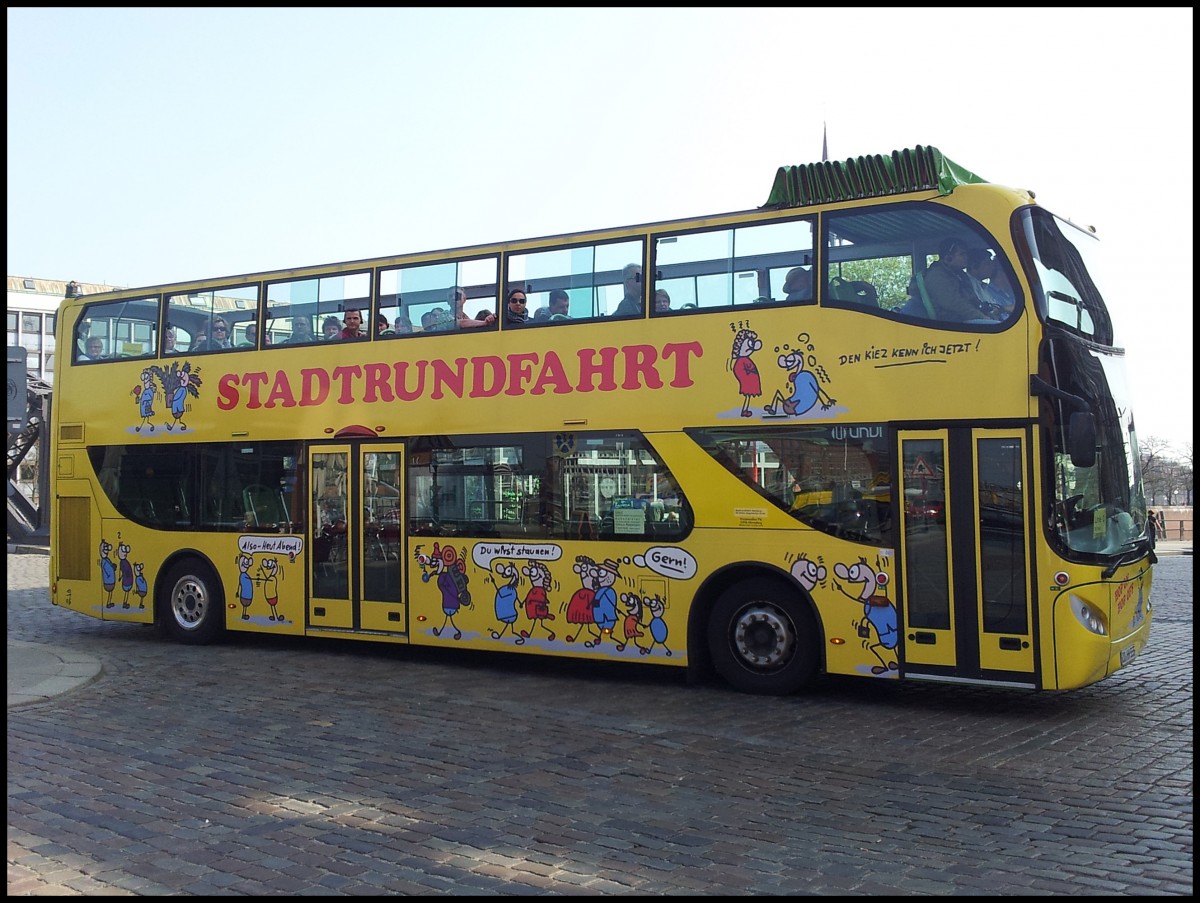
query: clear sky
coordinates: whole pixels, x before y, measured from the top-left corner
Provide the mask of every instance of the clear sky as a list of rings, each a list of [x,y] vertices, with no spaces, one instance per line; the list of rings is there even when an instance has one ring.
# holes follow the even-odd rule
[[[7,9],[8,24],[8,275],[130,286],[214,277],[748,209],[765,203],[778,166],[819,161],[824,122],[833,159],[929,144],[988,180],[1031,189],[1050,210],[1097,229],[1112,260],[1105,294],[1128,357],[1139,434],[1164,439],[1181,451],[1193,441],[1193,12],[1192,8],[622,9]]]

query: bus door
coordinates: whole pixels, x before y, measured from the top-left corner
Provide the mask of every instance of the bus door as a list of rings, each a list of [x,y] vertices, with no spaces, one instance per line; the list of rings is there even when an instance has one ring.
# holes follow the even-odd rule
[[[899,537],[904,585],[899,600],[902,628],[902,673],[909,677],[1036,686],[1028,520],[1030,489],[1027,433],[1018,429],[984,429],[963,427],[929,431],[899,431],[901,463]]]
[[[402,552],[404,446],[398,443],[354,442],[346,444],[310,446],[308,480],[311,507],[310,530],[311,593],[308,610],[308,627],[407,634],[407,615],[402,592],[403,561]]]

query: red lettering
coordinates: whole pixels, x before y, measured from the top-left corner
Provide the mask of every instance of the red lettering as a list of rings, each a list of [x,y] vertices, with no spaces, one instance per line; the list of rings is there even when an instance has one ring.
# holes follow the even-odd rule
[[[532,365],[538,361],[538,355],[534,353],[521,353],[507,356],[510,369],[508,384],[505,394],[512,396],[524,395],[526,384],[532,380]]]
[[[340,382],[341,386],[340,394],[338,398],[338,404],[345,405],[351,404],[355,401],[353,390],[356,380],[362,377],[362,368],[358,365],[345,365],[334,368],[330,377]]]
[[[456,370],[452,370],[447,362],[438,359],[432,362],[433,368],[434,386],[430,398],[439,399],[445,396],[443,387],[448,388],[457,398],[462,398],[465,384],[465,370],[467,362],[467,358],[458,358],[455,362]]]
[[[671,388],[686,388],[692,386],[694,382],[690,374],[690,355],[694,354],[697,359],[703,356],[703,348],[700,343],[695,341],[686,343],[669,343],[663,346],[662,353],[663,360],[675,358],[675,370],[670,382]]]
[[[260,390],[266,383],[268,378],[266,372],[256,372],[243,374],[242,381],[243,386],[249,387],[249,397],[246,403],[247,409],[256,409],[262,406],[262,402],[260,398]]]
[[[480,397],[484,398],[493,397],[499,394],[505,385],[505,367],[503,359],[497,356],[490,355],[473,358],[473,375],[471,397]]]
[[[318,369],[305,369],[301,371],[302,386],[300,406],[318,406],[323,404],[328,397],[331,387],[329,375],[326,371]]]
[[[237,376],[233,374],[225,374],[218,379],[217,398],[217,406],[219,410],[233,410],[239,403],[240,395],[237,390],[238,382]]]
[[[390,402],[395,399],[388,380],[390,369],[386,363],[369,363],[365,365],[366,382],[364,390],[364,402],[373,403],[377,401]]]
[[[277,371],[270,394],[264,407],[271,408],[279,406],[287,408],[296,406],[296,401],[286,373],[282,371]]]
[[[683,390],[694,385],[690,362],[703,356],[704,350],[699,342],[668,343],[660,349],[648,344],[583,349],[577,352],[578,376],[570,374],[557,352],[522,352],[505,356],[485,355],[469,358],[364,363],[339,366],[330,371],[309,367],[299,371],[300,388],[298,395],[288,371],[224,374],[217,381],[216,403],[219,410],[228,411],[241,406],[248,410],[322,406],[335,398],[338,405],[404,402],[452,397],[493,398],[502,394],[512,396],[624,391],[669,387]],[[618,384],[618,359],[621,365],[621,380]]]
[[[654,367],[657,357],[655,347],[648,345],[631,345],[622,349],[625,360],[625,379],[621,388],[628,390],[635,390],[644,385],[648,388],[657,389],[662,387],[663,383],[657,371]]]
[[[540,395],[545,394],[547,387],[551,388],[554,394],[568,394],[572,391],[570,383],[561,360],[555,352],[547,352],[543,358],[542,367],[535,384],[531,391],[532,395]]]
[[[598,389],[602,391],[614,391],[617,387],[614,372],[614,363],[618,350],[614,347],[606,347],[599,349],[583,349],[578,352],[580,367],[579,378],[576,387],[579,392],[590,392]],[[593,379],[598,376],[600,381],[598,385],[593,385]],[[595,355],[599,355],[600,361],[591,360]]]
[[[426,368],[429,362],[425,360],[417,360],[414,365],[406,361],[398,362],[394,365],[395,375],[395,390],[399,399],[403,401],[414,401],[420,398],[424,393]],[[405,378],[410,369],[415,371],[416,385],[410,389]]]

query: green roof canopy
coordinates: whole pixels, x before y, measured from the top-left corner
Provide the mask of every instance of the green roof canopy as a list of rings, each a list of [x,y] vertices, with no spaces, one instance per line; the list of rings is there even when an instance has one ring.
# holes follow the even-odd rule
[[[937,148],[917,145],[914,149],[895,150],[889,156],[877,155],[849,158],[844,161],[831,161],[780,167],[775,177],[770,196],[763,207],[776,209],[897,194],[914,191],[936,189],[943,195],[947,195],[958,185],[987,181],[946,158]]]

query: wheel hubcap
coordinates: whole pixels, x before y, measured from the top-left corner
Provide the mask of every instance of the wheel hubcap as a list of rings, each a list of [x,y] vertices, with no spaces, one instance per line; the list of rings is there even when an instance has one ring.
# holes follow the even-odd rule
[[[773,669],[781,666],[789,660],[795,647],[795,632],[789,619],[776,608],[769,606],[751,606],[743,611],[736,622],[734,634],[735,647],[740,658],[748,665],[758,669]]]
[[[192,628],[202,621],[208,606],[208,599],[204,585],[191,578],[182,580],[176,585],[172,598],[173,613],[178,624],[185,628]]]

